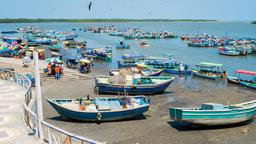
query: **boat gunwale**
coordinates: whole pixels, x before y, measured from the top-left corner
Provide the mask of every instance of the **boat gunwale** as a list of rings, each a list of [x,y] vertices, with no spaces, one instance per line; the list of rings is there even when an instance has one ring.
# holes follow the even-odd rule
[[[110,86],[121,87],[119,86],[126,87],[155,87],[163,85],[173,81],[177,78],[175,77],[169,77],[169,79],[164,81],[160,83],[154,84],[146,84],[142,85],[134,84],[130,85],[124,84],[118,84],[104,83],[99,81],[98,78],[100,77],[97,77],[95,78],[97,82],[97,87],[100,83],[101,86]],[[155,76],[146,76],[144,77],[149,78],[153,77]],[[103,77],[103,78],[107,78],[111,76],[105,76],[107,77]]]
[[[69,109],[60,105],[59,103],[52,101],[55,100],[68,100],[66,101],[70,100],[73,101],[73,99],[47,99],[47,101],[56,105],[66,110],[74,112],[85,113],[95,114],[93,113],[97,114],[98,113],[103,113],[118,112],[122,112],[134,110],[146,107],[148,107],[151,105],[148,103],[145,105],[139,105],[139,106],[135,108],[131,108],[119,110],[117,111],[118,110],[112,111],[98,111],[97,109],[96,113],[94,110],[94,112],[90,111],[80,111]]]

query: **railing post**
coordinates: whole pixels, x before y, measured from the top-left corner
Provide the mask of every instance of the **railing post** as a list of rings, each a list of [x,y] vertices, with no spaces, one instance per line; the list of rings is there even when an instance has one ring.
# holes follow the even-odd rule
[[[41,89],[40,80],[39,63],[38,56],[38,52],[36,51],[33,52],[34,66],[35,75],[36,91],[36,105],[37,109],[38,123],[38,131],[40,139],[44,139],[43,130],[42,131],[42,126],[41,122],[43,121],[43,115],[42,100]]]

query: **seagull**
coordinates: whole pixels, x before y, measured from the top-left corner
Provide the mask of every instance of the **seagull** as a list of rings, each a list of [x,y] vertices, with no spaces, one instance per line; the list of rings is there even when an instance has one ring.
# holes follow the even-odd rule
[[[92,2],[90,2],[88,6],[90,12],[91,8]]]

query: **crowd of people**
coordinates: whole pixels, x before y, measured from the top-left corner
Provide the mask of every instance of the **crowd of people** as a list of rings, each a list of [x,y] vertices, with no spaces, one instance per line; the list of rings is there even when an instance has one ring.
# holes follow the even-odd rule
[[[48,63],[47,68],[47,72],[48,76],[50,76],[54,75],[55,77],[55,79],[59,80],[64,73],[63,72],[64,68],[63,70],[63,64],[53,63]]]

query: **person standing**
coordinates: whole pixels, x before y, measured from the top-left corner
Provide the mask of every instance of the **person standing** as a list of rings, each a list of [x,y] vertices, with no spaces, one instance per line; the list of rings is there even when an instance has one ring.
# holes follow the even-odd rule
[[[57,64],[55,67],[55,77],[58,81],[60,77],[60,68]]]
[[[48,75],[49,77],[52,73],[52,68],[51,63],[48,63],[47,68]]]

